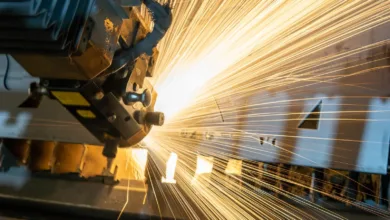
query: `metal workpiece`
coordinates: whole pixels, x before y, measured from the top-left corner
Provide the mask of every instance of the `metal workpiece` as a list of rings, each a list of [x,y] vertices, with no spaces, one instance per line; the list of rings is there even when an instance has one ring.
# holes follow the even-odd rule
[[[1,153],[3,160],[0,165],[2,171],[5,172],[9,171],[12,167],[23,165],[27,163],[29,153],[29,148],[31,141],[24,139],[3,139],[5,140],[0,140],[1,152]]]
[[[127,162],[135,163],[136,158],[128,157],[128,153],[135,151],[142,151],[138,148],[122,149],[118,149],[119,140],[113,140],[107,143],[103,146],[79,144],[75,144],[60,142],[53,142],[37,141],[14,139],[4,139],[0,144],[0,155],[3,159],[0,164],[0,174],[9,172],[15,169],[22,168],[27,172],[28,176],[44,178],[51,178],[75,180],[83,182],[87,181],[92,182],[104,183],[110,185],[118,184],[121,179],[131,178],[135,178],[136,174],[129,175],[126,165]],[[147,157],[147,150],[140,155]],[[145,161],[148,158],[140,158]],[[0,187],[3,185],[0,180]],[[142,173],[139,175],[146,175]]]
[[[127,155],[133,155],[137,152],[143,151],[143,149],[120,149],[115,159],[108,160],[102,156],[102,147],[89,145],[6,139],[0,143],[2,161],[0,173],[0,204],[4,207],[11,204],[24,207],[23,212],[24,216],[29,213],[26,211],[35,206],[37,210],[44,205],[45,209],[49,207],[54,213],[58,212],[64,215],[86,216],[86,218],[91,218],[91,214],[99,219],[111,219],[117,217],[126,202],[126,196],[131,197],[123,213],[123,217],[144,215],[149,216],[160,216],[158,210],[154,204],[156,191],[150,190],[145,175],[146,163],[139,165],[137,161],[142,159]],[[172,217],[172,213],[163,213],[163,217]],[[147,160],[147,150],[143,156],[142,160]],[[41,212],[46,213],[46,209]]]
[[[31,143],[29,147],[29,159],[28,166],[31,171],[51,170],[53,163],[53,159],[54,151],[58,143],[54,142],[44,141],[31,141]]]
[[[187,197],[185,189],[181,187],[181,180],[175,185],[161,183],[161,174],[157,168],[158,161],[150,160],[148,154],[138,154],[146,149],[139,148],[129,149],[119,149],[116,159],[108,161],[101,154],[102,148],[98,146],[83,145],[79,144],[31,142],[26,145],[29,141],[21,141],[5,140],[8,144],[2,153],[4,164],[13,161],[12,168],[5,173],[3,169],[0,173],[0,177],[13,176],[6,181],[0,181],[0,202],[3,208],[11,204],[18,206],[23,204],[34,207],[38,211],[42,206],[46,209],[50,206],[51,211],[65,215],[73,214],[79,216],[95,216],[100,219],[111,219],[118,216],[122,209],[123,218],[135,215],[143,215],[160,216],[160,218],[175,217],[175,219],[189,219],[188,214],[182,206],[173,204],[179,204],[182,198],[174,195],[178,192]],[[202,189],[207,190],[211,187],[214,181],[224,178],[226,185],[220,184],[219,189],[229,190],[228,183],[254,176],[256,181],[236,186],[240,193],[249,192],[267,197],[271,196],[271,192],[267,192],[267,186],[272,185],[291,191],[303,198],[313,195],[316,203],[344,216],[359,216],[364,219],[375,219],[353,207],[331,200],[331,194],[338,195],[349,185],[348,178],[355,180],[364,178],[368,183],[356,189],[358,195],[370,195],[374,192],[378,194],[378,186],[369,183],[370,178],[376,181],[380,175],[374,175],[359,173],[358,177],[353,173],[342,171],[321,171],[322,176],[317,175],[318,170],[311,168],[274,164],[258,163],[254,161],[241,161],[232,159],[235,165],[243,166],[242,173],[229,170],[227,174],[214,169],[211,173],[198,176],[194,184],[202,183]],[[45,152],[45,157],[52,154],[53,168],[44,167],[33,172],[24,168],[34,161],[38,161],[32,158],[38,155],[36,150],[31,149],[33,145],[38,146],[54,146],[54,153],[49,151]],[[27,146],[27,164],[21,163],[21,154],[4,154],[9,148],[18,147],[23,150]],[[177,165],[195,170],[197,155],[192,155],[185,164]],[[312,192],[307,188],[311,186],[324,188],[327,193],[323,194]],[[275,193],[275,195],[293,205],[301,205],[296,201],[290,201]],[[298,181],[301,185],[291,185],[290,181]],[[148,163],[139,164],[139,162],[146,158]],[[144,155],[143,159],[133,155]],[[226,166],[229,166],[230,162],[226,160]],[[192,204],[191,198],[185,198]],[[314,210],[308,209],[303,210],[310,212]],[[19,182],[16,188],[14,182]],[[203,155],[204,159],[209,155]],[[110,165],[112,169],[107,169]],[[14,188],[10,189],[11,184]],[[193,173],[189,175],[197,175]]]

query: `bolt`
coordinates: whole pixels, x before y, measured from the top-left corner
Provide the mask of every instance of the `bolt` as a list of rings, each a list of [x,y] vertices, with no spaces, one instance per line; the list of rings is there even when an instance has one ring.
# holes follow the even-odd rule
[[[112,123],[113,122],[116,120],[116,115],[114,114],[108,117],[108,121]]]
[[[44,80],[42,83],[42,85],[46,87],[49,86],[49,81],[48,80]]]
[[[104,93],[100,91],[96,93],[94,97],[96,100],[100,100],[104,97]]]

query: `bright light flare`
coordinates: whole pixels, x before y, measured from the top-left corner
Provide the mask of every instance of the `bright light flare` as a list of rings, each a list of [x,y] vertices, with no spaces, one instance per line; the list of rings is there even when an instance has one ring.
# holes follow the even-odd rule
[[[134,176],[136,180],[144,180],[145,178],[145,173],[147,161],[148,153],[147,149],[136,148],[132,148],[134,149],[131,149],[131,156],[133,164],[134,170]]]
[[[198,182],[198,180],[197,182],[198,177],[207,178],[209,178],[211,173],[212,173],[213,167],[213,160],[214,158],[210,156],[210,157],[198,155],[197,158],[197,164],[195,172],[195,174],[192,180],[192,184],[194,184]],[[201,185],[205,185],[204,181]]]
[[[166,152],[176,152],[182,160],[177,161],[178,156],[172,153],[166,164],[166,176],[162,178],[162,182],[176,182],[175,177],[180,180],[179,188],[185,192],[185,196],[179,191],[174,191],[173,195],[177,196],[188,211],[190,219],[204,219],[191,209],[195,206],[209,219],[314,219],[319,216],[338,219],[342,217],[319,206],[297,197],[278,186],[259,181],[263,187],[296,201],[311,210],[307,212],[274,196],[242,189],[248,185],[242,182],[256,178],[246,174],[241,160],[230,159],[225,167],[226,158],[237,158],[241,151],[257,154],[272,154],[265,149],[248,146],[252,134],[265,133],[275,136],[289,138],[290,129],[274,128],[275,106],[290,106],[270,95],[253,102],[254,94],[280,92],[292,94],[311,85],[330,86],[340,78],[361,74],[355,72],[348,75],[339,75],[345,72],[345,65],[333,66],[334,63],[342,63],[345,58],[353,55],[347,52],[322,55],[324,50],[387,22],[390,18],[390,1],[333,1],[327,0],[265,1],[258,0],[190,1],[171,0],[174,17],[172,26],[158,47],[160,54],[155,70],[159,77],[152,82],[159,95],[155,109],[165,113],[167,123],[159,128],[154,128],[149,136],[152,140],[145,141],[152,152],[152,158],[157,161],[164,161],[168,158]],[[216,130],[228,131],[222,138],[212,138],[206,135],[205,142],[198,134]],[[209,161],[197,158],[196,170],[193,162],[195,154],[213,155],[214,162],[211,167]],[[267,169],[259,169],[259,175],[275,177],[280,174]],[[214,169],[213,181],[197,181],[193,184],[197,177],[206,177]],[[196,130],[196,135],[191,133],[180,134],[183,129]],[[187,198],[193,203],[186,203]],[[315,216],[310,211],[318,212]],[[282,181],[291,182],[288,178]],[[283,142],[278,140],[277,145]],[[342,201],[347,199],[337,198]]]
[[[197,165],[195,173],[195,175],[208,174],[212,172],[213,166],[213,157],[200,156],[200,154],[197,158]]]
[[[166,164],[166,176],[164,177],[162,177],[162,182],[165,183],[170,183],[175,184],[176,182],[176,180],[174,178],[176,167],[178,157],[176,153],[171,153],[169,158]]]
[[[248,1],[244,4],[235,0],[228,0],[223,3],[216,1],[206,1],[201,4],[205,11],[200,13],[201,18],[207,17],[211,19],[201,20],[196,16],[191,24],[178,23],[180,14],[172,25],[176,30],[187,29],[187,35],[192,37],[183,41],[180,34],[175,35],[171,29],[171,41],[167,43],[167,36],[159,47],[170,47],[162,51],[161,58],[156,69],[161,75],[155,87],[159,94],[155,108],[165,113],[166,120],[170,120],[173,116],[193,103],[197,95],[207,93],[207,88],[204,87],[210,80],[223,73],[226,77],[234,73],[233,69],[239,66],[247,65],[253,62],[240,62],[261,47],[262,57],[279,48],[280,44],[271,44],[275,37],[282,34],[298,20],[307,17],[316,7],[320,7],[325,2],[302,1],[298,4],[287,4],[282,1],[270,2]],[[232,15],[237,20],[228,20],[226,12],[230,10]],[[168,53],[176,47],[175,59]],[[278,14],[280,7],[287,12]],[[203,32],[208,34],[214,33],[210,36],[204,37]],[[272,26],[267,24],[272,17]],[[180,54],[177,50],[186,52]],[[232,11],[233,8],[240,9]]]

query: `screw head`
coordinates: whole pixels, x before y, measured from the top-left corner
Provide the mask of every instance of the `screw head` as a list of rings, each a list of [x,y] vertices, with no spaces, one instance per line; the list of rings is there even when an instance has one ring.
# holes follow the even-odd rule
[[[112,123],[113,122],[116,120],[117,116],[114,114],[108,117],[108,121]]]
[[[101,100],[104,96],[104,93],[100,91],[101,92],[97,92],[95,95],[95,99],[97,100]]]

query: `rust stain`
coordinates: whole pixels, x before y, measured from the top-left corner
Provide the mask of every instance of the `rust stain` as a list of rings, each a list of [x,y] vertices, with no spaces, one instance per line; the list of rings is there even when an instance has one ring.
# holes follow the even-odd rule
[[[107,18],[104,20],[104,24],[107,32],[113,32],[114,30],[114,25],[112,21],[108,18]]]

